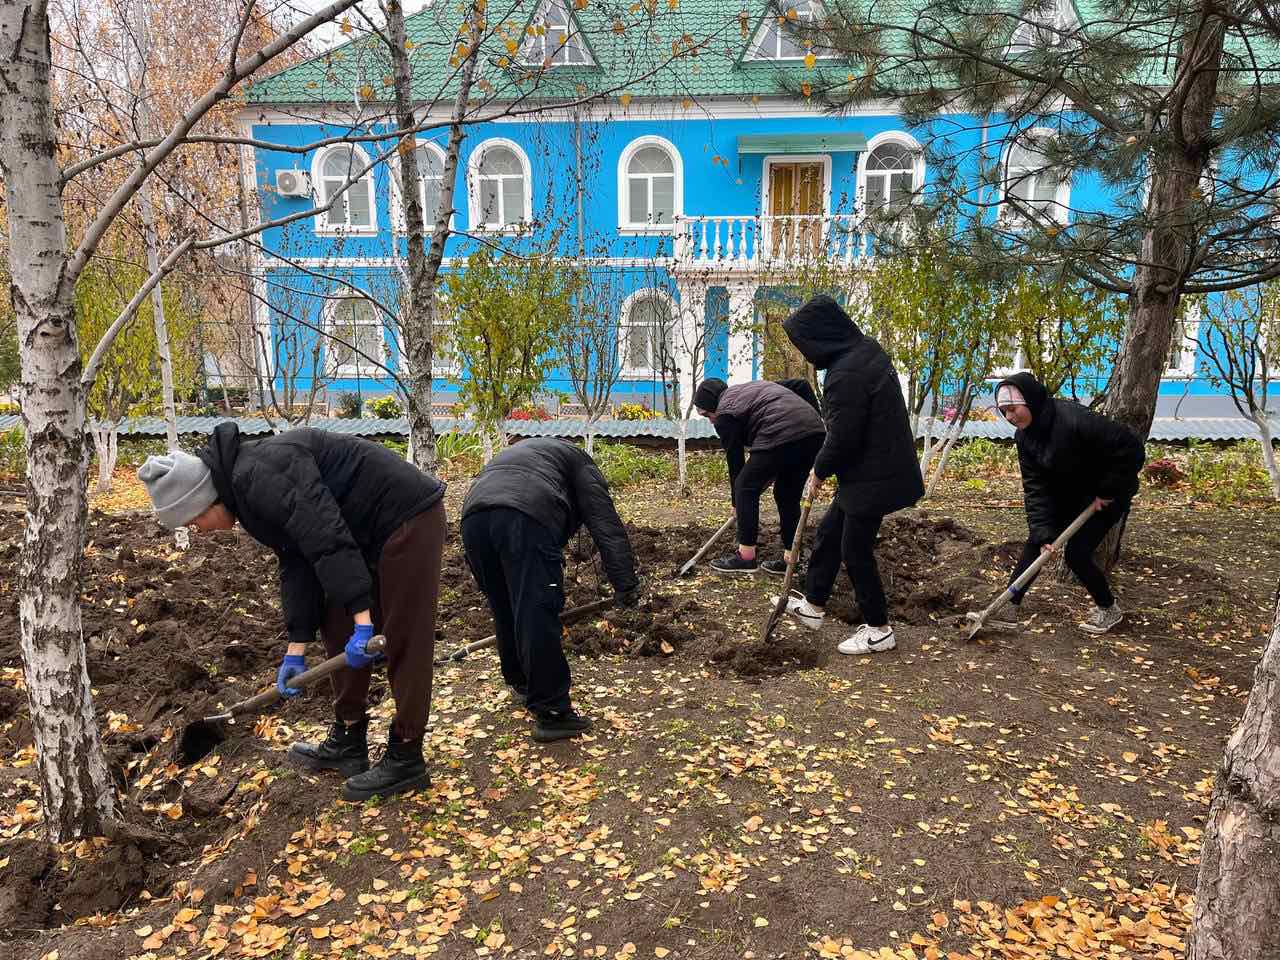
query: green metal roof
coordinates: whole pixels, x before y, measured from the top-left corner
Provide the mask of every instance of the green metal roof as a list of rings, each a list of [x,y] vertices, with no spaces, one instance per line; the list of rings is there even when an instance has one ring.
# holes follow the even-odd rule
[[[742,135],[737,138],[738,154],[809,153],[856,152],[866,151],[868,138],[860,133],[794,133],[766,135]]]

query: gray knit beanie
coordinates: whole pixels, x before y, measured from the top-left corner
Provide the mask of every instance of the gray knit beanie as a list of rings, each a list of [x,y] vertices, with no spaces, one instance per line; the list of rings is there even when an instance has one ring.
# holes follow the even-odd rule
[[[166,455],[149,457],[136,474],[144,484],[155,508],[156,516],[160,523],[170,529],[186,526],[218,500],[210,469],[200,458],[181,451],[174,451]]]

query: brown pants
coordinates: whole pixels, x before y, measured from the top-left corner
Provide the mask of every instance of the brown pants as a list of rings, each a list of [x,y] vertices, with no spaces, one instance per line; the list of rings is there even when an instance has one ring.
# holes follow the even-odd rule
[[[399,740],[414,740],[423,737],[429,717],[435,643],[435,626],[446,521],[444,506],[441,502],[407,521],[390,536],[382,551],[374,577],[372,617],[376,633],[385,635],[389,681],[397,708],[391,731]],[[367,711],[371,668],[355,669],[344,667],[332,676],[336,717],[348,723],[362,719]],[[327,654],[330,658],[342,652],[354,629],[353,617],[340,607],[327,608],[321,631]]]

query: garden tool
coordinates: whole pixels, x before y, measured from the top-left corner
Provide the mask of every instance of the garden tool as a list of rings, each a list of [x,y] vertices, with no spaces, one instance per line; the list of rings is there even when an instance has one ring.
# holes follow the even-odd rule
[[[184,765],[189,765],[203,758],[227,737],[226,726],[234,724],[239,717],[257,714],[285,698],[274,685],[270,689],[230,706],[223,713],[194,721],[186,726],[182,732],[179,749]],[[288,684],[291,689],[303,689],[347,666],[345,653],[339,653],[299,675],[290,678]],[[384,651],[386,642],[384,635],[376,635],[367,642],[366,648],[369,654],[378,655]]]
[[[562,612],[560,618],[562,624],[567,625],[593,613],[612,607],[617,603],[617,597],[613,596],[582,605]],[[434,659],[434,665],[439,666],[460,661],[466,658],[469,654],[495,646],[497,641],[496,635],[491,635],[480,640],[474,641],[448,655]]]
[[[802,504],[802,510],[788,554],[788,559],[780,596],[766,623],[761,640],[764,644],[769,642],[773,633],[786,609],[796,565],[800,552],[814,497],[811,483],[806,488],[806,494]]]
[[[1026,570],[982,611],[966,613],[966,620],[971,626],[966,640],[972,640],[993,615],[1012,599],[1015,593],[1032,580],[1053,555],[1063,548],[1071,537],[1075,535],[1097,510],[1096,502],[1091,502],[1089,506],[1072,522],[1052,544],[1053,552],[1042,552]]]
[[[673,579],[682,577],[692,570],[696,565],[709,551],[714,545],[736,522],[736,515],[733,515],[710,537],[694,556],[672,574]]]

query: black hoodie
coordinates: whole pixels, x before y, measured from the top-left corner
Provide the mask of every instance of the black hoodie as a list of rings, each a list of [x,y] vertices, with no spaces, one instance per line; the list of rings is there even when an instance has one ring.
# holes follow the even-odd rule
[[[246,532],[278,554],[283,615],[291,642],[311,642],[321,624],[326,606],[341,606],[350,614],[372,607],[373,573],[387,539],[408,520],[437,503],[444,496],[444,485],[381,445],[363,439],[311,429],[298,429],[265,439],[243,442],[235,423],[220,424],[199,456],[210,468],[219,500],[232,512]]]
[[[786,319],[783,327],[794,345],[816,369],[827,369],[822,396],[827,430],[826,441],[815,462],[814,473],[821,479],[834,475],[838,478],[837,501],[844,512],[862,515],[885,515],[912,505],[925,495],[912,432],[898,377],[887,354],[874,339],[863,334],[832,297],[819,294]]]
[[[1001,381],[1020,390],[1032,415],[1031,425],[1015,433],[1031,541],[1048,544],[1096,497],[1115,500],[1127,505],[1139,488],[1138,476],[1146,457],[1142,441],[1126,427],[1069,400],[1051,397],[1043,385],[1030,373],[1019,373]]]

